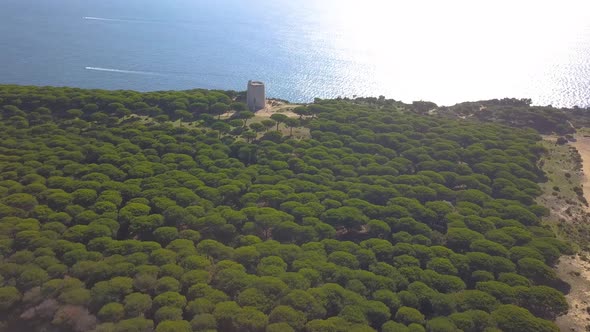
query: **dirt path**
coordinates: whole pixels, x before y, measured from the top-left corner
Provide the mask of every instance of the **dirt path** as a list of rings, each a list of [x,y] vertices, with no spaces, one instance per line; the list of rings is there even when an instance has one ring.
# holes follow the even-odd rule
[[[561,331],[581,332],[590,330],[590,258],[587,252],[582,251],[575,256],[564,256],[560,258],[559,264],[555,267],[558,277],[569,284],[571,288],[566,298],[570,307],[567,314],[556,319],[556,323]],[[578,133],[576,136],[576,142],[571,142],[569,145],[575,148],[580,156],[582,161],[581,175],[579,169],[574,176],[576,180],[574,183],[579,183],[582,187],[584,196],[590,203],[590,137],[586,137]],[[582,204],[578,206],[580,210],[579,220],[574,221],[572,215],[562,215],[565,221],[586,224],[587,228],[589,207]],[[581,229],[576,229],[579,233]],[[569,232],[574,231],[571,228]]]
[[[576,137],[577,141],[570,144],[577,149],[582,159],[582,163],[583,165],[582,169],[584,174],[582,181],[583,190],[584,196],[589,203],[590,201],[590,137],[584,137],[578,134]],[[587,210],[590,210],[588,207]]]
[[[577,141],[565,145],[556,144],[558,136],[544,136],[543,144],[547,152],[540,163],[547,177],[547,181],[539,184],[544,194],[537,198],[537,202],[550,210],[550,215],[544,218],[544,223],[550,226],[562,240],[572,243],[576,249],[588,247],[588,242],[590,211],[586,205],[582,202],[574,189],[582,184],[584,197],[590,198],[590,138],[585,138],[580,134]],[[581,251],[577,255],[561,257],[558,265],[554,267],[559,278],[570,285],[570,289],[566,296],[570,308],[567,314],[556,319],[556,323],[561,331],[576,332],[590,331],[587,327],[590,323],[590,261],[590,257],[587,251]]]
[[[568,314],[557,318],[556,323],[561,331],[583,332],[588,330],[590,323],[590,263],[587,256],[580,256],[585,254],[571,256],[565,256],[561,257],[556,269],[559,278],[568,283],[571,287],[569,294],[566,297],[570,306]]]

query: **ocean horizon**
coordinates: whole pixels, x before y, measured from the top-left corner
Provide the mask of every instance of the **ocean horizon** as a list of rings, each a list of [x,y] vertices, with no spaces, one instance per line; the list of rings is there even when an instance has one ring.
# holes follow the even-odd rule
[[[503,0],[488,5],[454,0],[442,4],[434,1],[401,4],[377,0],[362,2],[327,0],[323,1],[303,0],[299,2],[259,0],[245,2],[237,0],[205,1],[176,0],[165,2],[153,0],[103,1],[54,0],[2,0],[0,15],[0,84],[44,85],[145,91],[164,90],[184,90],[198,88],[244,91],[250,78],[266,82],[267,96],[297,102],[311,102],[315,97],[326,98],[381,95],[401,101],[427,100],[442,105],[451,105],[457,102],[509,97],[533,99],[533,104],[590,107],[590,4],[582,0],[548,1],[522,1],[516,4]]]

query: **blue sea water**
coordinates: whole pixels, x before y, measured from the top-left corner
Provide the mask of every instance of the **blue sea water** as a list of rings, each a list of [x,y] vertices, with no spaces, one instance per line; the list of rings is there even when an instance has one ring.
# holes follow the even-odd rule
[[[531,98],[538,104],[590,106],[590,7],[587,0],[546,1],[542,0],[498,1],[487,3],[459,0],[420,0],[409,2],[378,0],[353,1],[345,0],[213,0],[0,0],[0,83],[69,86],[89,88],[156,90],[203,88],[244,90],[249,79],[265,80],[270,96],[297,102],[311,101],[314,97],[375,96],[381,95],[403,101],[428,100],[447,105],[462,101],[504,97]]]

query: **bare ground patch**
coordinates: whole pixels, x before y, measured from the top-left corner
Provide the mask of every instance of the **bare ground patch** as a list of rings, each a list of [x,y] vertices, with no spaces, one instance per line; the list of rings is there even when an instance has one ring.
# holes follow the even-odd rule
[[[302,105],[296,104],[291,104],[280,101],[269,99],[271,100],[267,100],[266,107],[254,113],[257,116],[267,118],[276,113],[283,114],[289,117],[295,118],[300,116],[294,113],[293,114],[293,109]]]
[[[587,253],[582,253],[572,256],[562,256],[556,268],[559,278],[571,285],[570,293],[566,295],[570,308],[567,314],[556,319],[556,323],[561,331],[568,331],[577,332],[590,331],[590,264]]]
[[[590,139],[578,135],[577,141],[569,144],[560,145],[556,144],[556,137],[544,136],[543,146],[547,149],[547,154],[541,159],[541,165],[547,176],[547,182],[540,184],[544,194],[538,198],[538,203],[550,209],[550,215],[543,220],[553,228],[559,237],[582,249],[577,255],[561,257],[559,262],[555,269],[559,277],[570,285],[570,290],[566,297],[570,308],[567,314],[557,318],[556,323],[561,331],[568,331],[577,332],[590,331],[590,262],[587,250],[590,238],[590,218],[589,207],[583,200],[590,201]]]

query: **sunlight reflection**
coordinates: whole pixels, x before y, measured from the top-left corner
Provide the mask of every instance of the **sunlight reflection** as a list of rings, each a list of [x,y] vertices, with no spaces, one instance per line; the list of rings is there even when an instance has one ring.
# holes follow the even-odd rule
[[[547,1],[513,1],[501,0],[487,3],[461,0],[441,1],[402,1],[366,0],[361,2],[348,0],[327,0],[317,4],[319,13],[327,13],[320,18],[323,31],[318,32],[320,38],[329,44],[334,57],[364,65],[374,79],[373,85],[382,93],[393,97],[401,95],[419,99],[428,91],[428,97],[441,103],[450,103],[465,99],[477,99],[504,96],[524,97],[545,82],[553,84],[554,78],[548,76],[549,69],[560,63],[571,63],[563,58],[577,57],[575,46],[580,43],[580,39],[588,38],[587,23],[590,16],[590,4],[587,0]]]

